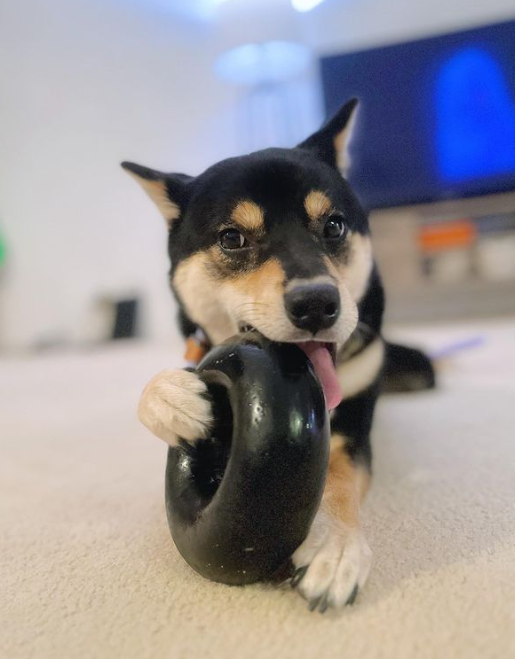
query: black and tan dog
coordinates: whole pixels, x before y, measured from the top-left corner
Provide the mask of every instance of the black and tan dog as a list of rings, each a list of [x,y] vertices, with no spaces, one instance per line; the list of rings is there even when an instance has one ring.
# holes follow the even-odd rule
[[[180,326],[187,337],[201,330],[212,345],[252,326],[273,341],[297,343],[309,355],[323,388],[328,406],[333,411],[330,466],[323,501],[307,538],[291,558],[296,568],[292,583],[314,608],[341,607],[353,600],[369,574],[371,553],[360,527],[360,503],[370,481],[371,459],[370,433],[374,408],[386,369],[395,388],[421,388],[432,383],[432,366],[421,353],[385,343],[380,335],[384,303],[382,286],[373,257],[367,217],[343,175],[348,167],[348,147],[357,103],[353,99],[318,132],[294,149],[269,149],[241,157],[224,160],[197,177],[157,172],[131,163],[123,163],[157,205],[169,226],[170,283],[180,308]],[[207,436],[212,425],[211,407],[204,385],[192,371],[167,370],[155,377],[144,390],[139,409],[140,419],[154,434],[173,446],[180,438],[190,441]]]

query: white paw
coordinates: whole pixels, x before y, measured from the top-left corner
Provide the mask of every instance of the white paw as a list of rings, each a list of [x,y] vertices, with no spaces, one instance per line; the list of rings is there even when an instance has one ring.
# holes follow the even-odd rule
[[[319,511],[307,538],[291,557],[296,569],[291,584],[308,601],[310,610],[318,609],[322,613],[329,607],[339,608],[353,603],[359,590],[363,587],[369,574],[371,562],[371,551],[360,529],[351,528]]]
[[[176,445],[179,439],[191,441],[207,436],[212,425],[212,407],[207,395],[207,389],[205,383],[193,372],[178,369],[163,371],[153,378],[143,391],[138,408],[138,415],[141,422],[155,435],[171,445]]]

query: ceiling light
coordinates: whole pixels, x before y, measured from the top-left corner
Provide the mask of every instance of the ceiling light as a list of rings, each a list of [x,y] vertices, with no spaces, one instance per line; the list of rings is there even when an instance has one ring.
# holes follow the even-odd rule
[[[323,2],[323,0],[291,0],[293,8],[300,12],[306,12],[311,10]]]

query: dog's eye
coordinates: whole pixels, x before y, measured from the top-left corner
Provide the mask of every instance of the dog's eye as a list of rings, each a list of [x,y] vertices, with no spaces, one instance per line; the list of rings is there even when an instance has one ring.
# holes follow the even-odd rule
[[[226,229],[219,234],[219,242],[223,249],[229,250],[233,250],[240,249],[246,246],[246,241],[244,237],[238,230],[234,229]]]
[[[326,239],[333,240],[342,238],[346,232],[346,226],[342,218],[338,216],[331,216],[326,222],[324,229],[324,236]]]

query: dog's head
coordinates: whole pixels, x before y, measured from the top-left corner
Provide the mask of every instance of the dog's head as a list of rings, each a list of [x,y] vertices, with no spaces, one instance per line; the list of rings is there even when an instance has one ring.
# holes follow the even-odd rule
[[[357,304],[365,292],[373,265],[367,218],[341,172],[348,164],[347,151],[357,104],[353,99],[319,131],[294,149],[269,149],[241,157],[227,159],[211,167],[198,177],[162,173],[129,163],[122,164],[138,180],[157,205],[169,225],[169,252],[172,264],[171,283],[173,290],[189,319],[202,328],[213,343],[218,343],[250,325],[272,340],[299,343],[315,341],[340,348],[355,329],[358,318]]]

